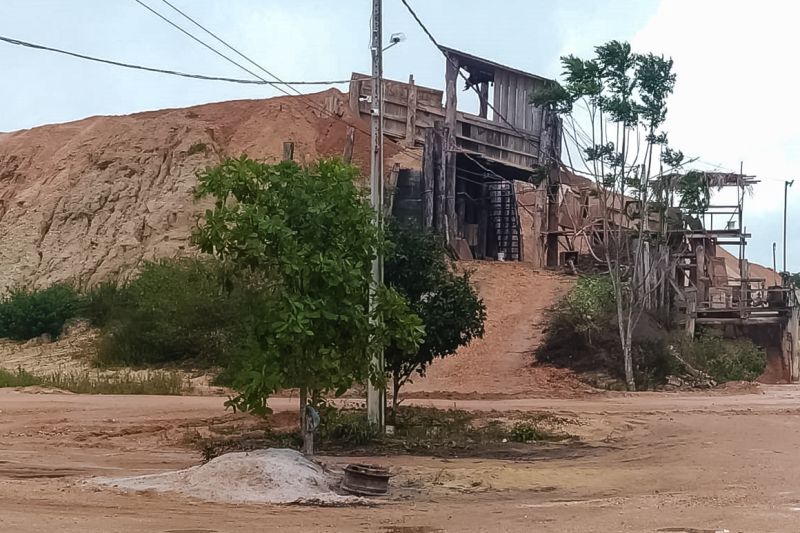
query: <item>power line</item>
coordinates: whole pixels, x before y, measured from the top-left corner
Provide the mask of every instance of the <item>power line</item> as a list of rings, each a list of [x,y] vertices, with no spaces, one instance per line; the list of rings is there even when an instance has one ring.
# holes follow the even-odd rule
[[[259,80],[253,80],[196,74],[127,63],[87,55],[7,37],[0,35],[0,40],[9,44],[45,51],[52,52],[81,59],[125,68],[202,80],[227,82],[241,84],[264,85],[272,85],[276,84]],[[348,83],[352,80],[330,80],[326,81],[306,81],[278,82],[282,84],[305,85],[331,85]],[[369,76],[361,79],[371,79]]]
[[[239,50],[221,38],[216,34],[201,24],[199,22],[167,0],[162,0],[162,2],[171,8],[199,28],[249,63],[262,71],[279,82],[287,85],[297,93],[301,94],[300,92],[284,82],[277,76],[247,56]]]
[[[357,124],[349,121],[314,101],[294,87],[290,83],[284,82],[274,74],[227,42],[186,13],[166,0],[162,1],[189,21],[254,66],[277,81],[269,81],[216,49],[169,19],[140,0],[133,0],[143,7],[206,48],[267,84],[272,85],[288,96],[292,95],[279,85],[284,85],[295,92],[310,107],[315,108],[323,114],[340,121],[366,135],[370,135],[369,131]],[[403,146],[400,151],[421,162],[422,157]]]
[[[137,3],[171,26],[222,58],[235,65],[256,78],[266,83],[273,84],[260,76],[208,44],[180,26],[154,9],[152,8],[141,0],[133,0]],[[278,85],[272,85],[277,89],[287,95],[290,95],[287,91]]]

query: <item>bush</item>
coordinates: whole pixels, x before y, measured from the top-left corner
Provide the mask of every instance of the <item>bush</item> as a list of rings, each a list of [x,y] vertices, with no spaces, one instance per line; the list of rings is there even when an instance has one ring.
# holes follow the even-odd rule
[[[766,366],[766,353],[749,339],[744,338],[736,339],[725,339],[715,333],[705,332],[698,335],[693,342],[687,338],[680,346],[681,354],[692,366],[707,373],[718,383],[729,381],[753,381],[763,374]]]
[[[368,421],[366,414],[363,410],[347,410],[323,406],[320,410],[320,425],[316,431],[321,443],[356,446],[362,446],[378,439],[380,435],[375,426]]]
[[[26,387],[41,384],[42,380],[36,376],[18,367],[17,372],[13,372],[0,368],[0,388],[11,387]]]
[[[588,344],[592,344],[592,337],[607,327],[609,316],[614,313],[614,294],[609,276],[588,276],[579,278],[575,286],[556,307],[553,320],[555,328],[568,329],[585,339]]]
[[[46,334],[53,338],[57,338],[61,333],[66,321],[76,316],[80,310],[81,298],[78,292],[71,286],[67,284],[55,284],[47,288],[39,290],[15,289],[0,301],[0,337],[9,338],[15,340],[28,340]]]
[[[101,365],[125,364],[130,365],[142,365],[191,361],[195,365],[212,365],[223,364],[245,333],[256,305],[258,292],[240,289],[232,292],[225,289],[226,274],[220,263],[213,260],[181,259],[146,263],[137,278],[117,289],[110,286],[101,286],[89,295],[87,311],[93,321],[104,325],[98,348],[97,362]]]
[[[537,361],[572,369],[576,371],[597,374],[614,379],[624,379],[623,357],[618,334],[618,326],[613,289],[609,276],[588,276],[579,278],[576,284],[570,291],[553,309],[545,340],[537,352]],[[667,348],[668,333],[653,316],[643,313],[633,333],[632,357],[637,388],[646,389],[663,384],[667,376],[674,371],[675,363]]]
[[[89,321],[93,325],[99,327],[106,326],[110,321],[115,309],[119,309],[124,307],[123,299],[127,296],[125,292],[120,289],[116,283],[112,282],[103,282],[88,291],[85,296],[81,310],[81,316]]]

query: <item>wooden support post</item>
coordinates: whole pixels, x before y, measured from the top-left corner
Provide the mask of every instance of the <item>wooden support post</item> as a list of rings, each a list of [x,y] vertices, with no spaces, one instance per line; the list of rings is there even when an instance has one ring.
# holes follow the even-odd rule
[[[400,164],[395,162],[389,176],[389,185],[390,195],[389,199],[388,204],[385,209],[385,215],[391,216],[393,212],[393,208],[394,200],[396,193],[400,170]]]
[[[545,263],[547,267],[556,268],[559,262],[559,238],[560,196],[561,189],[558,162],[558,153],[553,140],[554,130],[558,128],[553,124],[558,122],[558,118],[553,111],[543,108],[542,116],[545,126],[540,143],[540,155],[539,162],[547,171],[547,234],[545,246],[546,250]],[[560,145],[560,137],[557,141]]]
[[[557,268],[559,261],[559,237],[558,233],[559,223],[559,203],[560,187],[557,180],[553,175],[559,171],[557,169],[551,168],[548,175],[547,196],[547,226],[546,249],[546,266],[552,268]]]
[[[445,125],[446,137],[444,148],[446,155],[445,159],[446,223],[447,232],[446,237],[448,244],[454,245],[455,237],[457,230],[455,207],[456,158],[457,112],[457,81],[459,70],[458,59],[448,56],[446,63],[446,96]]]
[[[289,161],[293,160],[294,150],[294,142],[283,142],[283,161]]]
[[[363,83],[361,80],[351,80],[349,87],[349,105],[350,109],[357,118],[360,114],[360,108],[359,104]]]
[[[349,164],[352,160],[355,138],[355,128],[349,125],[346,132],[345,146],[343,152],[343,161]]]
[[[464,238],[464,232],[466,212],[466,200],[462,197],[456,199],[456,211],[457,229],[456,238]]]
[[[696,245],[695,250],[696,257],[695,259],[696,265],[695,278],[694,282],[697,289],[695,302],[700,303],[708,302],[708,288],[705,261],[705,247],[702,245]]]
[[[444,145],[445,141],[444,130],[444,125],[440,120],[434,123],[434,143],[433,147],[434,155],[434,207],[433,212],[434,222],[433,226],[437,232],[443,233],[445,229],[445,215],[446,211],[445,192],[445,168]]]
[[[480,103],[479,112],[479,116],[485,119],[488,118],[488,98],[489,82],[482,82],[479,86]]]
[[[687,336],[692,339],[694,338],[696,321],[697,299],[698,292],[692,288],[685,291],[686,305],[686,321],[685,325]]]
[[[488,202],[486,198],[487,194],[487,188],[484,182],[481,187],[481,194],[479,206],[478,238],[477,247],[477,259],[486,259],[488,222]]]
[[[424,138],[422,176],[422,228],[429,228],[433,227],[434,221],[434,192],[436,172],[435,163],[435,132],[433,128],[429,128],[425,130]]]
[[[417,88],[414,82],[413,75],[410,75],[408,88],[407,111],[405,142],[406,146],[411,146],[415,145],[416,131],[417,91]]]

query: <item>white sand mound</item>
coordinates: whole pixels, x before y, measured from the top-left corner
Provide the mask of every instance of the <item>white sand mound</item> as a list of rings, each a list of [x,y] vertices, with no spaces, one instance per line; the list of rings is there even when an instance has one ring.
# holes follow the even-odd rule
[[[265,449],[251,452],[231,453],[220,456],[205,464],[178,471],[133,477],[96,479],[96,483],[127,490],[140,491],[173,492],[211,502],[248,503],[305,503],[327,505],[366,504],[366,499],[336,494],[333,490],[337,480],[327,475],[321,466],[309,460],[300,453],[289,449]]]

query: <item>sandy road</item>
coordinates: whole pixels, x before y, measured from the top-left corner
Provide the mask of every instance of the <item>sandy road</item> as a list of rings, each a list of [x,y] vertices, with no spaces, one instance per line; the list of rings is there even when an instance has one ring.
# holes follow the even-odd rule
[[[474,409],[550,410],[577,415],[581,421],[579,443],[549,446],[523,460],[399,457],[371,458],[390,466],[397,475],[396,482],[415,486],[405,499],[394,499],[374,508],[324,508],[206,504],[166,495],[121,493],[93,488],[82,481],[95,475],[125,475],[185,467],[199,460],[183,441],[186,432],[219,417],[245,421],[243,415],[223,414],[220,398],[87,396],[0,391],[0,532],[158,532],[189,533],[279,531],[389,531],[397,533],[424,533],[434,531],[506,531],[585,532],[705,530],[724,528],[734,532],[794,532],[800,530],[800,467],[797,463],[800,436],[800,387],[763,387],[764,394],[653,394],[605,396],[580,400],[527,399],[492,401],[456,401],[456,407]],[[292,399],[276,399],[272,404],[277,410],[295,408]],[[452,405],[452,401],[419,400],[420,404]],[[347,458],[331,458],[335,462],[347,462]]]

